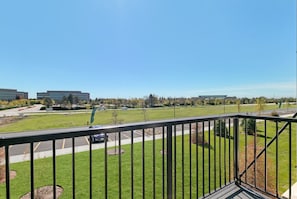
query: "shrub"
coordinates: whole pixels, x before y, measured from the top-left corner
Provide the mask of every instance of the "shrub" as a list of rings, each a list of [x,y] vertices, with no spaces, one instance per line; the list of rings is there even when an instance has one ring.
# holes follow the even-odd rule
[[[278,112],[274,111],[272,113],[271,111],[271,116],[278,117],[279,117],[279,116]]]
[[[254,135],[256,132],[256,120],[252,118],[250,118],[242,120],[241,125],[239,125],[243,128],[244,132],[248,134],[249,135]]]
[[[203,146],[208,147],[210,147],[209,143],[204,139],[203,138],[203,134],[200,132],[196,133],[196,125],[193,125],[191,129],[191,143],[194,144],[199,145],[205,147]],[[197,138],[196,136],[197,134]]]
[[[40,110],[46,110],[46,106],[42,106],[41,108],[40,106]]]
[[[224,137],[226,137],[224,136],[229,137],[229,133],[224,120],[217,120],[215,123],[214,130],[216,135],[219,136]]]

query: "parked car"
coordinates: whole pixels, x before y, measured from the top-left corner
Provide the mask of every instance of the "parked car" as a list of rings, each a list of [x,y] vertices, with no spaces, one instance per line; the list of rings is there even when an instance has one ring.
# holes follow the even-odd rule
[[[91,135],[89,139],[89,141],[93,143],[102,142],[108,141],[108,134],[103,133],[99,133],[97,134]],[[100,126],[91,126],[88,128],[97,128]]]

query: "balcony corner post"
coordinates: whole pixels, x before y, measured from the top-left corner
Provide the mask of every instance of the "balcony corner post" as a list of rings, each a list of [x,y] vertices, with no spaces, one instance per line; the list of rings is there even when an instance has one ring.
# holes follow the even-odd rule
[[[237,117],[233,119],[233,124],[234,144],[234,179],[236,184],[240,184],[239,171],[239,121],[238,117]]]

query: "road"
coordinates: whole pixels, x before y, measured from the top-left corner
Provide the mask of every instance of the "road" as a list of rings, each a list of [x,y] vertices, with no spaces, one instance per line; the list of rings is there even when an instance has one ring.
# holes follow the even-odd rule
[[[30,144],[22,144],[18,145],[14,145],[10,147],[10,154],[11,156],[28,154],[30,151]],[[52,141],[46,141],[42,142],[34,143],[34,152],[38,152],[51,151],[52,149]],[[66,138],[68,139],[64,139],[56,140],[56,148],[57,150],[61,149],[72,148],[72,139],[70,138]],[[83,146],[87,146],[89,145],[89,141],[88,136],[83,136],[85,137],[79,137],[75,138],[75,146],[78,147]],[[111,133],[107,135],[109,135],[108,142],[111,143],[118,139],[118,133]],[[131,132],[121,132],[121,140],[131,139]],[[134,132],[134,138],[137,138],[142,137],[142,132],[141,130],[137,130],[135,131]],[[94,145],[102,145],[102,143],[94,143]]]

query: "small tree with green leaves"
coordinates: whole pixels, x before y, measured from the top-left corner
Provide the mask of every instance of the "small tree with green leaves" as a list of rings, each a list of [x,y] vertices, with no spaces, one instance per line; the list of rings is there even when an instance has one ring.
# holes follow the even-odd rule
[[[244,132],[248,134],[249,135],[254,135],[256,132],[256,119],[252,118],[246,118],[248,119],[243,119],[240,125],[243,128]]]
[[[215,121],[214,131],[217,136],[226,137],[224,136],[229,137],[229,133],[227,128],[226,126],[226,122],[223,120],[219,120]]]
[[[147,111],[146,108],[143,108],[142,111],[144,118],[145,123],[147,121],[148,121]]]
[[[256,101],[256,109],[259,114],[259,116],[264,109],[265,107],[265,100],[262,96],[261,98],[257,98]]]
[[[47,99],[46,97],[43,101],[44,105],[48,108],[53,105],[53,100],[52,99],[47,97]]]
[[[237,99],[236,101],[238,112],[239,114],[241,110],[241,103],[240,99]]]

